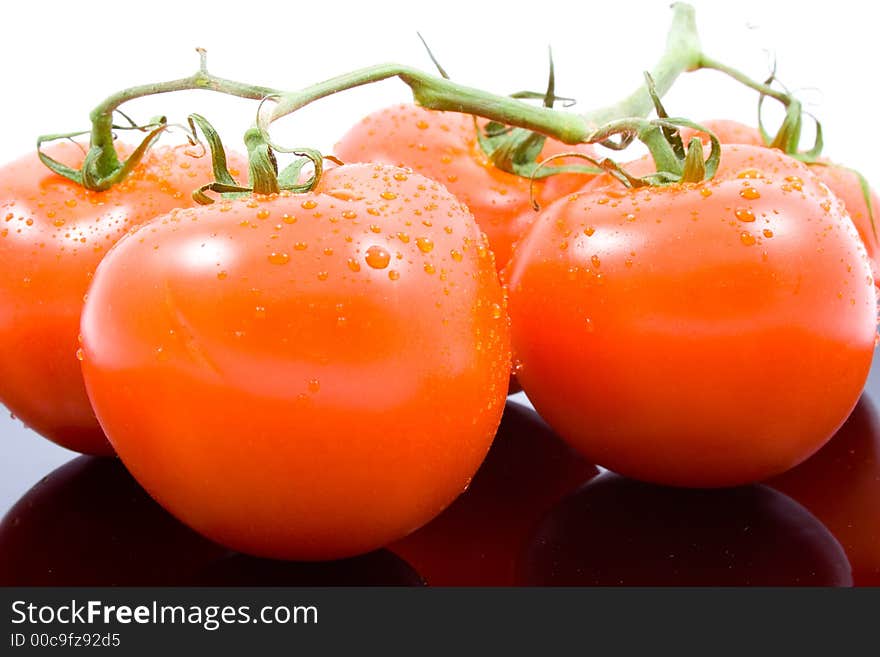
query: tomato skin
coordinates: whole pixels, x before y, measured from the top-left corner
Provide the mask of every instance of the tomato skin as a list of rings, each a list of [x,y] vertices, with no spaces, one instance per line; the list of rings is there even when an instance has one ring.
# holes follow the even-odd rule
[[[561,435],[592,461],[635,479],[682,486],[727,486],[757,481],[793,467],[821,447],[842,424],[857,401],[870,367],[876,324],[876,298],[867,254],[840,202],[799,163],[775,151],[748,146],[726,146],[717,178],[702,184],[633,190],[609,189],[567,197],[548,207],[521,243],[507,272],[517,377],[539,413]]]
[[[878,279],[878,258],[880,251],[877,226],[872,225],[872,213],[866,202],[859,175],[850,169],[823,158],[821,162],[810,165],[810,170],[842,200],[865,246],[871,261],[875,279]],[[765,146],[758,129],[730,120],[707,120],[701,124],[714,132],[721,143],[728,144],[748,144]],[[874,190],[870,188],[869,193],[875,224],[880,222],[880,198]],[[683,129],[680,134],[686,142],[691,136],[704,134],[688,129]],[[704,143],[708,143],[708,136],[702,137]]]
[[[90,278],[107,249],[133,226],[179,206],[193,206],[190,191],[211,179],[211,163],[208,157],[195,158],[185,154],[186,146],[153,148],[127,180],[105,192],[92,192],[49,171],[33,153],[0,168],[0,249],[0,343],[4,352],[0,362],[0,400],[24,423],[52,441],[75,451],[93,454],[112,454],[111,448],[95,418],[87,397],[76,355],[80,313]],[[78,166],[84,157],[79,147],[67,141],[47,146],[46,153],[59,160]],[[233,165],[240,159],[233,155],[230,160]]]
[[[821,520],[841,543],[851,564],[855,586],[880,586],[880,417],[875,404],[867,395],[863,395],[850,417],[828,444],[802,464],[778,477],[768,480],[767,484],[789,495],[807,508]]]
[[[431,519],[461,493],[487,452],[503,410],[509,370],[509,321],[491,254],[467,210],[437,183],[399,168],[376,165],[352,165],[327,171],[315,193],[254,198],[173,213],[155,220],[121,241],[101,264],[92,283],[82,319],[83,373],[96,413],[122,460],[147,490],[177,517],[214,540],[246,553],[287,559],[324,560],[364,553],[403,536]]]
[[[755,485],[717,490],[689,490],[654,486],[606,473],[594,479],[554,508],[537,526],[520,564],[520,585],[549,586],[851,586],[853,581],[849,563],[841,546],[817,518],[792,499],[767,486]]]
[[[509,262],[514,245],[537,216],[531,205],[530,183],[528,179],[503,171],[494,166],[481,149],[477,140],[472,116],[454,112],[440,112],[409,104],[399,104],[374,112],[352,127],[335,146],[334,153],[345,162],[379,162],[408,167],[443,184],[470,209],[481,229],[487,234],[499,271]],[[583,186],[590,176],[585,174],[572,173],[556,175],[535,182],[534,197],[541,203],[548,203]],[[558,153],[575,151],[592,154],[591,146],[569,145],[548,138],[541,154],[545,158]],[[588,164],[577,160],[574,164]],[[562,160],[553,164],[568,163]]]

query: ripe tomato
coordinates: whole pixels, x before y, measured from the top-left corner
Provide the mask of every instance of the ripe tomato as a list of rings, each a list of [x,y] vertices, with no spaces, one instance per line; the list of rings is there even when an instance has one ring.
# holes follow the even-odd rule
[[[790,498],[766,486],[758,485],[718,490],[685,490],[644,484],[607,473],[595,479],[553,509],[537,526],[519,567],[522,585],[557,586],[852,586],[851,568],[839,543],[815,517]]]
[[[504,407],[510,359],[508,319],[492,256],[468,210],[441,186],[417,174],[389,166],[363,164],[330,169],[314,193],[253,198],[171,213],[131,233],[105,257],[94,278],[82,318],[83,372],[98,418],[122,460],[151,494],[184,522],[219,542],[251,554],[292,559],[329,559],[364,553],[403,536],[433,518],[464,489],[487,452]]]
[[[494,166],[482,150],[477,140],[472,115],[429,110],[416,105],[400,104],[370,114],[346,133],[335,147],[334,153],[345,162],[379,162],[408,167],[443,184],[471,210],[481,230],[487,234],[499,272],[508,261],[514,245],[536,216],[530,202],[530,180],[501,170]],[[581,173],[558,174],[536,182],[534,188],[536,198],[544,204],[582,187],[590,177]],[[570,151],[592,152],[589,146],[574,146],[548,139],[542,152],[542,157]]]
[[[878,279],[878,256],[880,256],[880,244],[877,239],[880,232],[880,198],[874,190],[868,190],[872,208],[868,207],[858,174],[852,170],[828,160],[810,166],[811,170],[823,182],[842,200],[856,227],[870,257],[875,278]],[[715,133],[721,143],[732,144],[751,144],[763,147],[764,143],[757,129],[734,121],[724,120],[709,120],[701,124]],[[685,141],[695,134],[701,134],[691,130],[682,130],[682,137]],[[872,226],[872,213],[874,222]]]
[[[116,459],[80,456],[53,471],[36,484],[10,509],[0,524],[0,586],[166,586],[191,584],[193,575],[228,554],[227,550],[207,540],[172,517],[151,499]]]
[[[470,486],[448,509],[424,527],[391,546],[394,551],[416,567],[431,586],[508,586],[516,584],[515,573],[520,554],[536,524],[557,502],[597,474],[599,469],[584,460],[553,433],[534,411],[516,403],[508,402],[492,447]]]
[[[719,174],[707,183],[626,190],[620,187],[572,195],[548,207],[518,247],[507,273],[517,377],[538,411],[558,433],[596,463],[637,479],[684,486],[722,486],[753,482],[789,469],[820,448],[844,421],[860,396],[871,362],[876,326],[876,298],[867,254],[839,200],[800,163],[777,151],[749,146],[724,146]]]
[[[880,586],[880,418],[871,399],[863,395],[849,419],[825,447],[801,465],[767,482],[772,486],[792,497],[805,506],[824,523],[841,543],[851,563],[854,582],[857,586]]]
[[[75,353],[83,297],[96,266],[109,247],[133,226],[177,207],[194,205],[189,192],[211,179],[211,158],[186,156],[186,146],[153,148],[127,180],[105,192],[92,192],[48,170],[33,153],[0,168],[0,287],[0,343],[4,352],[0,361],[0,400],[24,423],[54,442],[76,451],[97,454],[113,453],[89,405]],[[58,142],[45,149],[51,157],[79,167],[84,156],[79,147],[69,142]]]

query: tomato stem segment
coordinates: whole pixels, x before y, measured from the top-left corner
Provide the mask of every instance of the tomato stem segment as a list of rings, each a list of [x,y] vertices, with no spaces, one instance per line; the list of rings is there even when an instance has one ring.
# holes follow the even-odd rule
[[[201,89],[219,92],[243,98],[258,100],[278,93],[276,89],[244,83],[215,76],[209,73],[206,66],[206,50],[199,48],[200,66],[197,72],[185,78],[136,86],[115,93],[104,100],[91,113],[90,146],[81,170],[73,169],[45,155],[40,149],[43,143],[61,138],[68,138],[86,133],[72,133],[61,135],[45,135],[38,138],[37,143],[38,153],[42,162],[55,172],[94,191],[104,191],[124,179],[137,164],[155,140],[169,125],[163,120],[141,127],[149,132],[129,158],[121,162],[114,146],[114,132],[113,115],[119,106],[128,101],[147,96],[178,91]]]
[[[396,77],[410,87],[415,101],[427,109],[466,113],[482,117],[510,126],[529,129],[569,144],[583,143],[597,127],[617,118],[648,115],[653,107],[651,96],[645,84],[621,102],[580,115],[558,111],[545,107],[536,107],[510,97],[498,95],[433,76],[412,67],[393,63],[386,63],[361,69],[332,78],[301,90],[280,95],[273,111],[257,119],[260,129],[267,134],[269,124],[315,101],[352,88]],[[684,3],[675,3],[672,23],[667,41],[666,51],[652,72],[658,94],[665,93],[681,73],[698,68],[702,58],[693,7]]]

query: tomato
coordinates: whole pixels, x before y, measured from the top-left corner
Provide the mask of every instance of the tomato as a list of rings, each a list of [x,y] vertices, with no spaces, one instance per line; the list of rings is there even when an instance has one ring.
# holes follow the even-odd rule
[[[151,499],[116,459],[80,456],[55,470],[36,484],[7,513],[0,523],[0,586],[129,586],[184,585],[191,582],[193,575],[228,554],[227,550],[207,540],[172,517]]]
[[[824,523],[841,543],[851,562],[854,582],[858,586],[880,586],[880,418],[871,399],[863,395],[849,419],[825,447],[805,462],[787,473],[770,480],[768,484],[792,497],[805,506]]]
[[[33,153],[0,168],[0,295],[0,400],[25,424],[56,443],[76,451],[97,454],[112,453],[88,401],[75,355],[80,315],[90,277],[109,247],[133,226],[179,206],[194,206],[189,192],[212,179],[210,157],[188,157],[185,146],[153,148],[126,181],[104,192],[92,192],[48,170]],[[84,157],[78,145],[61,141],[44,149],[50,156],[78,167]]]
[[[856,403],[867,376],[874,346],[877,304],[867,254],[840,201],[801,164],[777,151],[744,145],[724,147],[718,175],[710,182],[628,190],[621,186],[572,195],[546,208],[519,246],[507,272],[517,377],[538,411],[558,433],[594,462],[633,478],[681,486],[726,486],[756,481],[787,470],[817,451],[844,421]]]
[[[470,209],[481,229],[487,234],[499,272],[508,261],[514,245],[536,216],[531,204],[529,179],[505,172],[494,166],[480,147],[476,136],[473,117],[466,114],[428,110],[416,105],[400,104],[370,114],[348,131],[335,146],[334,152],[341,160],[352,162],[379,162],[408,167],[443,184]],[[534,192],[538,202],[547,203],[580,188],[590,177],[580,172],[550,176],[535,183]],[[546,157],[563,152],[578,151],[592,153],[590,146],[574,146],[548,139],[540,156]]]
[[[397,167],[362,164],[328,170],[314,193],[255,197],[171,213],[144,226],[118,243],[96,271],[82,317],[83,374],[98,417],[122,460],[146,489],[177,517],[214,540],[249,554],[303,560],[334,559],[367,552],[405,535],[430,520],[462,492],[486,454],[502,414],[510,365],[509,321],[491,253],[467,209],[437,183]]]
[[[689,490],[663,487],[637,482],[608,473],[596,478],[553,509],[538,525],[520,564],[520,582],[525,585],[560,586],[851,586],[850,566],[840,544],[814,516],[790,498],[766,486],[757,485],[717,490]]]
[[[880,198],[873,189],[869,189],[870,209],[863,192],[859,174],[842,165],[824,159],[818,163],[810,165],[811,171],[823,182],[842,200],[856,227],[870,257],[875,278],[878,278],[878,256],[880,256],[880,244],[878,238],[880,219]],[[734,121],[724,120],[709,120],[701,124],[713,131],[722,143],[764,145],[763,139],[757,129]],[[695,134],[702,134],[691,130],[682,130],[682,138],[686,140]]]
[[[429,524],[390,547],[393,551],[414,565],[431,586],[514,586],[516,566],[521,552],[535,525],[557,502],[597,474],[597,468],[584,460],[553,433],[534,411],[514,402],[508,402],[492,447],[468,489],[447,509]]]

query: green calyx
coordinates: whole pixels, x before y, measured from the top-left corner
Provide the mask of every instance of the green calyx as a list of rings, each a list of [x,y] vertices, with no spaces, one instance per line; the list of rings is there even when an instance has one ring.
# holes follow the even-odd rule
[[[267,195],[279,193],[283,190],[298,193],[310,191],[316,186],[322,174],[324,156],[316,150],[307,148],[284,149],[273,144],[259,127],[254,126],[245,133],[244,141],[247,149],[249,166],[249,186],[240,184],[228,170],[225,150],[217,130],[203,117],[193,113],[188,120],[194,135],[197,126],[206,139],[212,160],[214,181],[199,188],[193,192],[193,199],[200,204],[210,204],[215,201],[206,192],[213,192],[231,198],[254,194]],[[300,156],[280,172],[275,151],[295,154]],[[313,164],[313,174],[307,179],[301,182],[301,173],[307,164]]]

